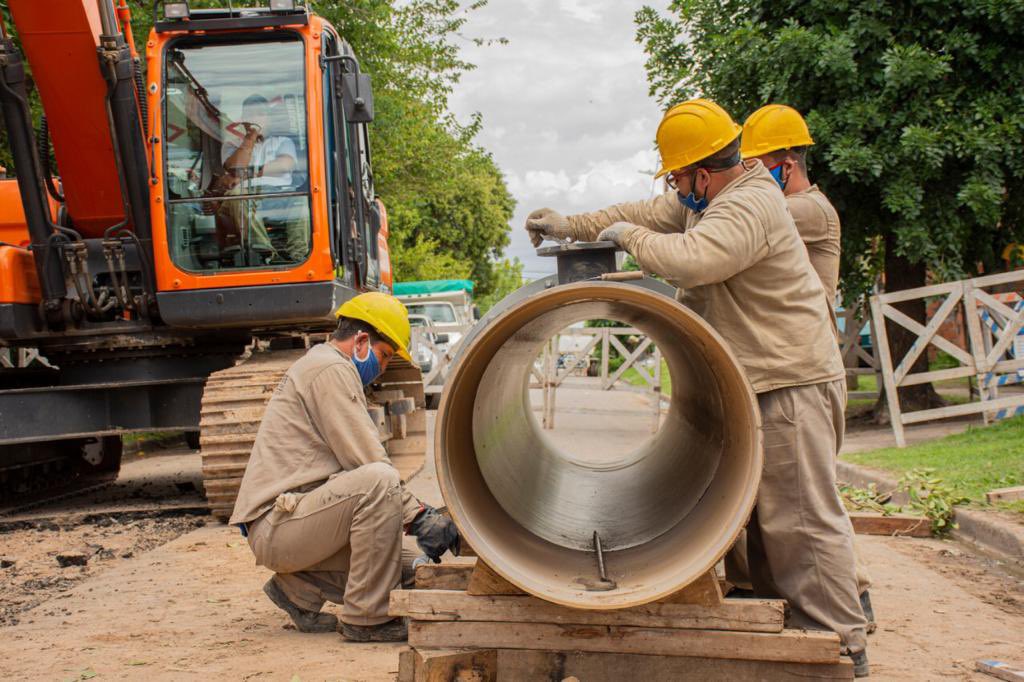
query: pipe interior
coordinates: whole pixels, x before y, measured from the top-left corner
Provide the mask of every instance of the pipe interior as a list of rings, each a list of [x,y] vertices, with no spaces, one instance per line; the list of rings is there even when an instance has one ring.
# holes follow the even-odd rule
[[[577,303],[544,312],[503,343],[489,363],[478,388],[472,421],[474,447],[483,478],[500,506],[524,528],[546,540],[569,549],[591,550],[594,531],[599,534],[603,547],[612,551],[647,543],[678,523],[693,507],[707,489],[721,456],[722,406],[720,396],[697,388],[712,385],[709,367],[685,347],[672,343],[671,330],[644,317],[635,307],[603,301]],[[673,387],[679,394],[657,434],[617,456],[593,456],[560,448],[542,427],[533,412],[529,394],[530,372],[539,353],[551,337],[574,323],[594,319],[612,319],[637,327],[665,351]],[[614,416],[592,416],[595,429],[613,427]],[[564,389],[558,399],[565,405],[582,394]]]
[[[442,494],[466,541],[494,570],[524,590],[554,602],[581,608],[617,608],[645,603],[676,591],[706,572],[727,551],[750,514],[761,469],[759,418],[753,393],[734,359],[708,325],[667,297],[628,284],[564,285],[530,297],[498,315],[466,348],[447,381],[439,413],[435,448]],[[671,405],[659,431],[638,449],[613,462],[604,457],[590,461],[578,452],[569,457],[551,442],[531,410],[527,384],[530,368],[545,342],[568,325],[587,319],[618,319],[647,333],[665,357],[672,380]],[[598,575],[592,537],[595,530],[601,537],[609,577],[618,584],[612,591],[589,591],[583,582]],[[559,395],[559,404],[572,399],[567,390]]]

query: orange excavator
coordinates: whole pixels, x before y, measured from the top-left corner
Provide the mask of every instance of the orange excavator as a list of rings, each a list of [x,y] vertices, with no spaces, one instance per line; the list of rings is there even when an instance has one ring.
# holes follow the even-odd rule
[[[291,0],[267,0],[260,6],[192,9],[187,1],[153,3],[154,26],[144,45],[145,68],[134,40],[125,0],[8,0],[17,42],[5,30],[0,47],[0,103],[17,179],[0,181],[0,411],[0,505],[55,488],[79,488],[116,475],[126,432],[185,431],[201,446],[206,490],[215,515],[228,516],[265,404],[287,366],[332,326],[334,309],[359,291],[391,289],[386,210],[375,195],[367,126],[374,120],[371,84],[346,40],[326,21]],[[408,474],[422,463],[425,425],[418,368],[393,366],[371,397],[372,410],[397,467]],[[35,125],[29,102],[30,87],[37,89],[45,117]]]

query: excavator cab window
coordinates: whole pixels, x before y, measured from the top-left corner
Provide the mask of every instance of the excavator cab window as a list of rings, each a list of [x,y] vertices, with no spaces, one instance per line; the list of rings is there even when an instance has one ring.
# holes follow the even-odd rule
[[[177,266],[190,271],[216,271],[261,268],[292,267],[305,261],[310,253],[311,233],[303,44],[297,35],[293,40],[277,32],[272,39],[240,41],[211,40],[200,37],[181,38],[169,47],[165,60],[165,124],[168,227],[172,256]]]

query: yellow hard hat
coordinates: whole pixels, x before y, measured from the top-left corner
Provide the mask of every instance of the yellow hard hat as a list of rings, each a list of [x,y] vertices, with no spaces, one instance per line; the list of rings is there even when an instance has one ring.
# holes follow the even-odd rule
[[[385,337],[395,348],[398,355],[411,363],[413,362],[408,350],[411,333],[407,309],[398,299],[390,295],[378,292],[369,292],[358,295],[342,304],[335,313],[335,317],[342,317],[359,320],[371,325]]]
[[[760,108],[748,117],[742,128],[741,155],[743,159],[754,158],[777,150],[814,145],[805,120],[798,111],[791,107],[780,104],[770,104]]]
[[[707,99],[695,99],[672,107],[665,113],[656,133],[656,138],[662,161],[662,167],[654,177],[660,177],[672,171],[689,166],[710,156],[726,147],[738,137],[742,129],[722,107]]]

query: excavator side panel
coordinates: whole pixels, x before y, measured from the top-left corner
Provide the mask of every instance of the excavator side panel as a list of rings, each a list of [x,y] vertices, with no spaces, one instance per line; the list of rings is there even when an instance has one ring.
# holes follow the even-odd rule
[[[39,282],[33,256],[26,247],[31,243],[16,180],[5,179],[0,181],[0,304],[38,304],[41,297]],[[56,219],[57,205],[51,198],[50,203],[51,218]]]
[[[96,50],[101,29],[97,4],[82,0],[9,0],[9,6],[46,115],[65,194],[68,211],[77,230],[86,237],[100,237],[106,228],[124,219],[124,207],[108,120],[106,101],[107,86],[101,75]]]

